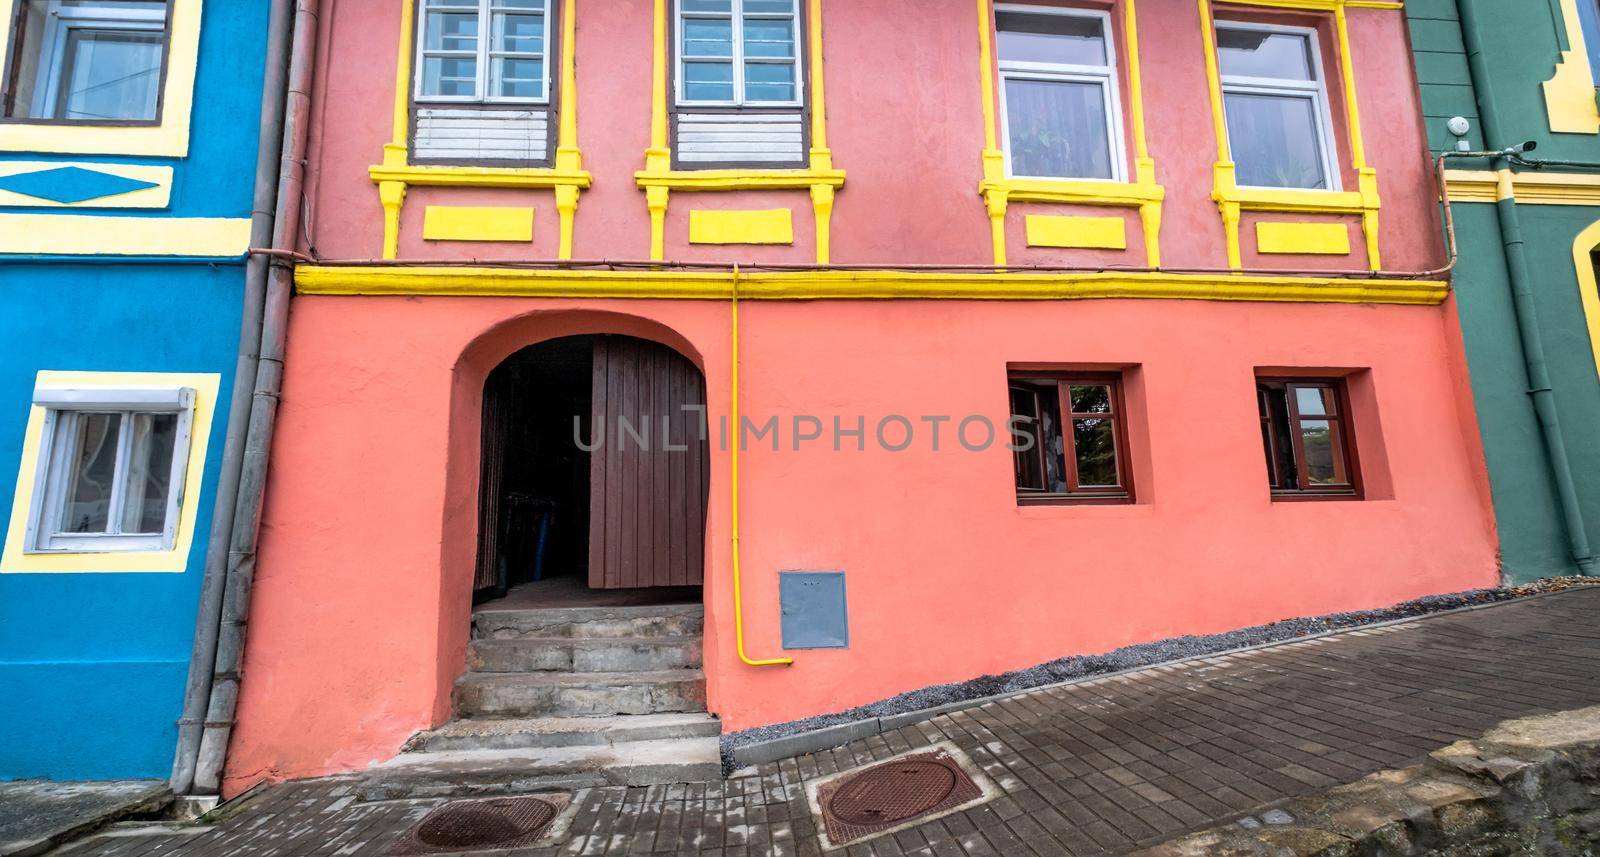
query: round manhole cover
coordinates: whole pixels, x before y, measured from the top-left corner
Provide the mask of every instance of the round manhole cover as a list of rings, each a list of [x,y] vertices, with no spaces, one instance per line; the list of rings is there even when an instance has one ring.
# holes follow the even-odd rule
[[[415,830],[416,839],[429,846],[462,850],[489,847],[521,838],[549,823],[557,813],[556,808],[547,802],[535,800],[491,801],[445,807],[425,819]]]
[[[950,767],[933,761],[908,760],[877,767],[863,772],[840,787],[830,800],[828,810],[841,821],[855,825],[881,825],[892,824],[921,814],[939,805],[956,789],[958,782],[956,774]]]

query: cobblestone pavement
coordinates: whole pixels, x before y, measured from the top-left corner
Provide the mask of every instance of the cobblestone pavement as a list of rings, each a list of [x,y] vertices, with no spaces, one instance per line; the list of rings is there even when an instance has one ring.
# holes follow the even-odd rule
[[[1176,664],[1027,693],[823,752],[764,765],[717,784],[579,790],[569,828],[548,846],[501,855],[721,854],[736,857],[821,854],[822,844],[803,786],[823,776],[934,743],[952,741],[996,783],[1001,793],[985,804],[835,852],[860,855],[1080,855],[1124,852],[1387,768],[1403,767],[1442,745],[1481,734],[1500,720],[1600,703],[1600,586]],[[348,778],[280,785],[244,803],[234,817],[207,828],[147,831],[120,829],[62,849],[60,855],[364,856],[384,854],[400,832],[442,801],[355,802]]]

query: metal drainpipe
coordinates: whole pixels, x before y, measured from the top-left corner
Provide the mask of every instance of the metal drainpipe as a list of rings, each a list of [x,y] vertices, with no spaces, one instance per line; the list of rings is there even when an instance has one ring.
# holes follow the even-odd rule
[[[210,696],[196,764],[194,791],[206,794],[219,793],[237,703],[266,472],[282,379],[282,368],[293,279],[292,264],[280,251],[293,251],[299,233],[309,114],[309,97],[315,54],[319,0],[297,0],[293,27],[275,219],[269,265],[260,350],[241,467],[238,499],[231,520],[225,590]]]
[[[223,602],[229,531],[238,492],[251,400],[250,381],[256,376],[269,261],[265,256],[251,256],[247,263],[239,343],[223,453],[203,571],[200,598],[176,749],[169,784],[175,794],[187,794],[192,785],[207,704],[209,699]],[[252,210],[251,247],[262,246],[272,239],[283,127],[293,1],[274,0],[270,9]]]
[[[1494,158],[1491,166],[1502,176],[1496,207],[1522,352],[1528,378],[1528,391],[1537,417],[1567,531],[1570,553],[1581,574],[1591,575],[1595,564],[1555,402],[1533,292],[1518,209],[1510,183],[1511,156],[1503,153]],[[1492,91],[1484,86],[1491,78],[1478,25],[1478,0],[1459,0],[1458,9],[1464,42],[1468,54],[1469,74],[1477,99],[1486,150],[1500,150],[1508,144],[1499,126],[1499,117]]]

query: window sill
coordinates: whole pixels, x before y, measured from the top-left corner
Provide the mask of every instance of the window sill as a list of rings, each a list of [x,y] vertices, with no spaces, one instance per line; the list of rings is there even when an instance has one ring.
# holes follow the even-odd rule
[[[1323,502],[1346,501],[1364,501],[1363,495],[1356,492],[1328,492],[1324,493],[1312,492],[1281,492],[1273,491],[1270,496],[1271,502],[1278,503]]]
[[[1375,209],[1376,203],[1369,205],[1362,193],[1350,191],[1313,190],[1245,187],[1237,187],[1229,189],[1219,188],[1216,192],[1219,201],[1236,202],[1245,210],[1305,213],[1360,213],[1370,208]]]
[[[844,170],[803,168],[799,169],[730,169],[639,171],[635,173],[636,183],[639,188],[657,187],[681,190],[752,190],[775,189],[808,189],[820,185],[838,188],[844,184],[846,174]]]
[[[1134,505],[1133,497],[1125,495],[1083,495],[1061,496],[1018,496],[1017,501],[1018,507],[1038,506],[1129,505]]]
[[[584,170],[566,170],[554,168],[427,165],[408,165],[398,166],[374,165],[369,168],[369,175],[374,182],[397,182],[408,185],[498,188],[550,188],[566,186],[584,188],[591,187],[592,175]]]
[[[1009,201],[1022,202],[1077,203],[1129,206],[1137,206],[1163,201],[1165,188],[1161,185],[1088,180],[1020,178],[987,179],[979,183],[979,191],[986,197],[992,194],[1001,194]]]

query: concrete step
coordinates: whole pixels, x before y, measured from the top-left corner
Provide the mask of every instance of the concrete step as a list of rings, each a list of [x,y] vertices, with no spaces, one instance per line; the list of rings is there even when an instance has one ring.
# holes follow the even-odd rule
[[[358,781],[357,794],[364,800],[512,794],[542,789],[571,789],[615,785],[635,786],[713,781],[722,777],[718,738],[699,738],[626,742],[605,745],[525,749],[406,753],[367,770]]]
[[[667,714],[563,718],[468,719],[454,721],[434,730],[417,734],[406,745],[406,752],[426,752],[488,750],[514,750],[552,747],[593,746],[672,739],[718,737],[721,733],[721,722],[707,713],[671,713]]]
[[[696,668],[702,666],[702,643],[700,637],[632,637],[598,638],[547,637],[486,640],[473,640],[469,646],[468,667],[471,671],[504,673],[541,671],[608,672],[651,671]]]
[[[698,604],[612,607],[509,609],[479,608],[473,615],[473,639],[564,638],[611,638],[696,636],[702,633],[704,608]]]
[[[457,680],[454,697],[457,714],[464,717],[602,716],[607,715],[705,711],[705,685],[703,672],[698,669],[603,673],[467,673]]]

